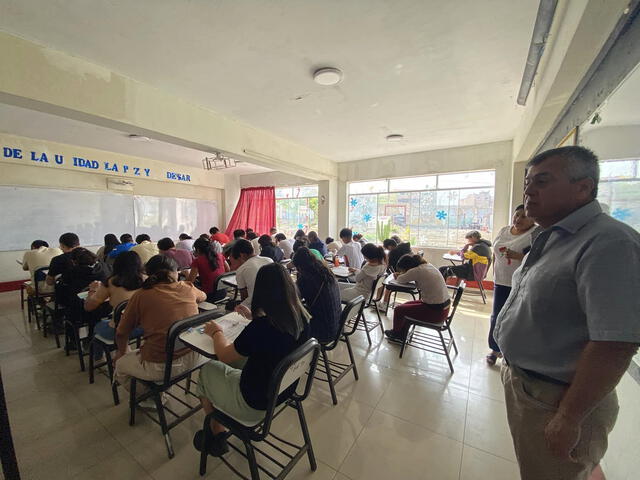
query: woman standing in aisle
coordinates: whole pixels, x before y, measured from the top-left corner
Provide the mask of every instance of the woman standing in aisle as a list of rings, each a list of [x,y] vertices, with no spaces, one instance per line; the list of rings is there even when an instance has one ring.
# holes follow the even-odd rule
[[[491,350],[486,357],[488,365],[494,365],[498,358],[502,356],[499,347],[493,337],[493,333],[497,317],[509,296],[511,289],[513,273],[520,265],[524,256],[531,246],[532,240],[532,232],[534,228],[534,221],[525,214],[524,205],[519,205],[514,212],[511,225],[503,227],[499,232],[494,241],[494,290],[493,305],[488,342]]]

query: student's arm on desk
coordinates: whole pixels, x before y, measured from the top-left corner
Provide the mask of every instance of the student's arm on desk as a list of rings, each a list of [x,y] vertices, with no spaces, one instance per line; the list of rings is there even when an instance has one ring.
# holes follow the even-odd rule
[[[139,322],[139,313],[138,298],[136,294],[134,294],[129,301],[116,330],[115,339],[117,350],[114,359],[114,363],[126,353],[130,334]]]
[[[108,288],[98,281],[94,281],[90,286],[88,295],[84,302],[84,310],[89,312],[96,309],[106,301],[109,299],[110,294]]]
[[[236,350],[233,343],[228,340],[224,335],[222,327],[214,321],[209,321],[204,326],[204,333],[212,338],[214,346],[215,353],[218,359],[224,363],[229,364],[233,363],[243,358]]]
[[[198,269],[194,262],[191,266],[187,280],[188,281],[194,283],[198,275]]]

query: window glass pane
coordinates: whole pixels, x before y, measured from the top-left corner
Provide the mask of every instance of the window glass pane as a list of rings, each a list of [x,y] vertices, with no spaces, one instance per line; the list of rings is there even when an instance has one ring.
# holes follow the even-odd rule
[[[640,180],[631,180],[629,181],[601,182],[599,186],[598,199],[605,209],[608,207],[611,216],[627,224],[638,231],[640,231]]]
[[[318,185],[305,185],[303,186],[293,187],[293,195],[295,198],[308,197],[318,197]]]
[[[375,241],[376,235],[377,209],[377,195],[353,195],[349,197],[349,224],[354,233],[362,233],[368,241]]]
[[[422,176],[424,177],[402,178],[393,179],[389,180],[389,192],[400,191],[411,191],[430,190],[436,188],[436,176]]]
[[[291,198],[293,197],[292,192],[292,188],[290,187],[276,187],[275,190],[275,196],[277,199],[280,198]]]
[[[494,186],[495,178],[495,171],[484,171],[482,172],[472,172],[438,175],[438,189],[455,188],[463,188],[489,186]]]
[[[290,238],[298,229],[302,229],[306,232],[313,230],[317,231],[318,225],[318,200],[316,196],[309,198],[287,199],[280,199],[276,200],[276,209],[277,227],[278,231],[283,233]]]
[[[376,180],[372,181],[360,182],[349,183],[349,193],[352,194],[379,193],[387,192],[387,180]]]
[[[637,177],[636,165],[637,161],[635,160],[628,160],[624,161],[608,161],[600,162],[600,175],[601,179],[620,179]]]

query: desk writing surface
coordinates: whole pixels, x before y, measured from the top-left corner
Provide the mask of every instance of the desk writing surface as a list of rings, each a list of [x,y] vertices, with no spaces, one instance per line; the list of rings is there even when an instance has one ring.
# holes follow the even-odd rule
[[[223,283],[229,286],[236,287],[236,289],[238,285],[237,282],[237,278],[235,274],[234,275],[226,277],[223,280],[222,278],[222,283]]]
[[[444,253],[442,258],[446,260],[461,262],[464,260],[464,259],[457,255],[453,255],[448,253]]]
[[[349,272],[349,271],[348,267],[344,266],[339,266],[341,267],[335,267],[331,269],[335,276],[340,277],[345,277],[343,278],[349,277],[353,275],[353,273]]]
[[[413,281],[406,283],[399,282],[395,279],[393,275],[389,275],[384,279],[383,284],[386,285],[401,287],[407,287],[405,288],[415,289],[417,285]]]
[[[211,337],[203,333],[203,325],[182,333],[179,337],[181,341],[194,350],[206,356],[213,358],[215,357],[214,343]],[[250,320],[235,312],[230,313],[214,320],[223,328],[223,332],[226,338],[232,343],[250,322]]]

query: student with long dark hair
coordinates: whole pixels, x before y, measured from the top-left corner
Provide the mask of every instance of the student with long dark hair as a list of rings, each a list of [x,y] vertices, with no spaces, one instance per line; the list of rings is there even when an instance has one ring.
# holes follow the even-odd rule
[[[355,287],[352,283],[339,283],[340,292],[342,300],[347,302],[362,294],[368,300],[374,283],[379,275],[385,272],[387,267],[386,262],[386,255],[383,248],[370,243],[362,247],[361,253],[367,263],[360,269],[349,266],[349,272],[356,273],[355,277],[356,281]]]
[[[142,262],[139,255],[131,250],[120,254],[114,261],[112,275],[104,282],[94,281],[90,286],[88,295],[84,303],[84,310],[88,312],[94,311],[104,306],[106,301],[113,309],[122,302],[130,299],[136,291],[142,287],[144,279]],[[103,319],[94,326],[94,334],[106,339],[113,340],[115,336],[115,327],[113,320]],[[140,334],[142,330],[134,330],[133,336]],[[103,352],[96,352],[98,356]]]
[[[168,330],[172,324],[185,318],[198,314],[198,303],[206,300],[206,295],[189,282],[178,281],[178,264],[168,256],[156,255],[149,260],[145,266],[147,278],[142,284],[142,288],[135,292],[129,301],[116,331],[117,352],[114,361],[116,362],[115,379],[128,390],[131,377],[155,381],[163,378],[166,355],[165,350]],[[174,351],[173,371],[174,375],[193,367],[201,357],[187,347]],[[129,336],[136,327],[141,327],[144,332],[144,342],[139,350],[127,352]]]
[[[259,269],[250,309],[242,306],[238,311],[252,320],[234,342],[230,342],[225,336],[220,325],[213,321],[205,323],[204,334],[211,336],[218,360],[213,360],[201,368],[198,384],[198,391],[205,414],[211,413],[217,407],[237,420],[257,423],[264,417],[267,406],[267,396],[270,380],[275,368],[280,361],[308,339],[308,314],[297,296],[295,287],[288,272],[282,265],[271,263]],[[194,438],[194,446],[200,450],[204,444],[205,435],[212,436],[208,442],[210,455],[220,456],[228,451],[224,426],[212,420],[207,432],[198,431]],[[295,388],[295,383],[281,394],[282,399],[288,397]],[[234,368],[244,363],[243,368]]]
[[[310,324],[311,335],[322,343],[326,343],[335,337],[341,314],[340,290],[335,277],[327,267],[325,262],[317,259],[307,247],[301,247],[295,253],[292,262],[297,271],[297,285],[300,296],[305,302],[306,307],[312,316]]]
[[[393,328],[384,332],[390,340],[402,341],[406,336],[407,330],[405,317],[409,317],[427,322],[436,323],[445,320],[448,314],[450,301],[446,285],[444,279],[437,268],[430,264],[420,255],[407,254],[398,259],[395,276],[397,281],[401,283],[415,282],[420,294],[420,300],[406,302],[395,307],[393,321]]]
[[[109,233],[104,236],[104,245],[99,248],[96,254],[99,260],[106,262],[109,255],[113,249],[120,245],[120,242],[114,233]]]
[[[272,240],[270,236],[265,234],[259,237],[258,241],[260,246],[260,256],[265,257],[271,258],[275,262],[279,262],[284,259],[284,254],[282,250],[274,245]]]
[[[216,252],[212,243],[202,239],[198,239],[194,244],[195,257],[191,265],[191,269],[189,275],[188,280],[194,282],[199,276],[200,287],[207,295],[207,301],[215,301],[223,298],[225,294],[225,290],[220,290],[220,293],[214,290],[217,278],[224,273],[229,271],[229,266],[221,253]]]

